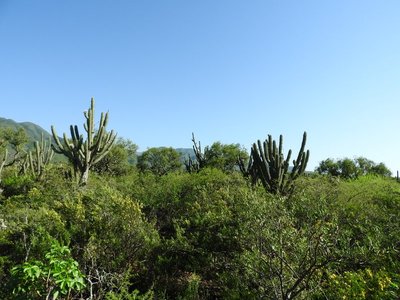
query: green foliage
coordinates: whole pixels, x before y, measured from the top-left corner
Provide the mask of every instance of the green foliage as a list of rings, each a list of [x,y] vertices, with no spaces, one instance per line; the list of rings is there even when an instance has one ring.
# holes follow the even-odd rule
[[[155,253],[156,284],[154,289],[164,291],[172,298],[175,298],[198,294],[200,299],[220,295],[222,289],[220,276],[229,265],[229,261],[233,259],[235,252],[240,250],[241,244],[238,238],[242,215],[247,212],[245,208],[252,195],[247,186],[246,182],[239,174],[231,175],[225,174],[219,170],[206,168],[198,173],[190,174],[172,174],[159,178],[145,178],[143,183],[150,188],[142,192],[144,203],[144,210],[150,219],[156,220],[156,225],[161,237],[161,243]],[[151,184],[152,180],[157,180],[157,184]]]
[[[249,217],[243,225],[242,242],[245,246],[245,250],[237,256],[235,275],[227,274],[229,281],[226,297],[247,298],[261,297],[267,299],[279,299],[308,298],[311,290],[317,286],[320,272],[327,266],[336,261],[337,255],[332,247],[338,242],[337,222],[335,214],[331,213],[329,203],[325,200],[320,198],[320,193],[325,191],[318,190],[317,194],[304,195],[298,194],[294,195],[293,201],[273,195],[266,195],[265,199],[259,198],[254,204],[249,207]]]
[[[39,126],[30,122],[24,122],[18,123],[10,119],[0,118],[0,128],[8,128],[14,131],[17,131],[23,129],[25,132],[27,136],[28,140],[29,143],[33,143],[35,141],[40,140],[41,136],[44,135],[45,139],[51,138],[51,135],[42,128]]]
[[[343,258],[343,263],[346,269],[350,271],[368,266],[374,269],[379,269],[383,266],[386,266],[387,270],[396,272],[400,266],[397,253],[398,246],[394,246],[394,241],[400,240],[400,228],[398,222],[392,221],[400,218],[400,186],[396,185],[394,180],[382,177],[371,177],[365,176],[355,181],[343,182],[340,187],[336,202],[341,208],[339,221],[342,227],[342,230],[348,232],[350,236],[346,246],[351,252],[346,254]]]
[[[74,175],[78,177],[80,185],[86,185],[89,177],[89,170],[100,161],[104,158],[104,157],[111,149],[117,136],[113,131],[109,132],[106,131],[106,127],[108,122],[108,113],[102,113],[99,124],[99,128],[96,130],[94,126],[94,100],[92,97],[91,102],[91,107],[84,114],[86,121],[84,128],[86,132],[86,139],[80,134],[77,126],[70,126],[71,137],[70,141],[64,132],[62,143],[60,140],[55,130],[54,126],[51,127],[54,140],[56,144],[53,148],[55,152],[66,156],[72,164],[74,168]]]
[[[78,253],[80,264],[85,266],[85,272],[91,293],[97,297],[104,297],[107,292],[118,290],[123,281],[127,269],[136,276],[143,276],[143,285],[146,285],[147,272],[143,264],[151,251],[158,243],[158,235],[151,223],[147,222],[143,215],[141,206],[137,201],[127,198],[106,183],[93,177],[91,183],[83,190],[65,194],[63,202],[58,204],[58,208],[70,233],[73,247]]]
[[[11,175],[4,178],[1,183],[1,187],[3,196],[7,198],[12,196],[19,195],[27,194],[32,188],[34,185],[34,180],[32,176],[28,175]]]
[[[137,290],[132,291],[134,292],[130,292],[126,289],[118,293],[113,292],[109,292],[106,296],[105,299],[110,300],[118,300],[122,299],[127,300],[150,300],[154,299],[154,293],[151,291],[144,293],[146,294],[142,294]]]
[[[138,146],[130,141],[122,138],[119,138],[109,152],[105,155],[103,159],[93,166],[94,171],[100,174],[108,174],[114,176],[120,176],[125,175],[131,170],[132,166],[136,163],[137,159],[137,153]]]
[[[353,179],[357,178],[361,176],[370,175],[377,175],[389,177],[391,176],[391,171],[382,163],[377,164],[370,160],[363,157],[359,157],[352,160],[348,158],[340,159],[336,161],[330,158],[320,162],[320,163],[316,170],[319,174],[325,174],[333,176],[336,176],[347,179]]]
[[[174,149],[170,147],[160,147],[158,148],[150,148],[142,153],[138,158],[137,166],[140,171],[144,172],[149,171],[159,176],[165,175],[168,173],[177,171],[182,168],[182,164],[180,160],[180,156],[178,152]]]
[[[126,151],[128,159],[128,163],[131,165],[135,165],[137,162],[137,155],[138,145],[137,145],[130,140],[121,137],[117,139],[116,144],[116,145],[121,147]]]
[[[23,159],[26,154],[24,150],[26,143],[28,139],[26,134],[23,128],[13,129],[9,127],[0,128],[0,182],[3,169],[7,167],[11,166],[19,162]]]
[[[225,172],[230,172],[238,170],[238,161],[239,157],[245,160],[249,159],[246,151],[241,148],[239,144],[231,144],[225,145],[219,142],[215,142],[209,147],[207,146],[204,151],[204,155],[206,163],[205,164],[206,167],[211,167],[219,169]]]
[[[130,290],[130,277],[129,279],[130,272],[127,272],[127,274],[126,279],[125,277],[123,281],[121,281],[120,285],[116,291],[111,291],[106,294],[105,297],[106,300],[118,300],[122,299],[127,300],[153,300],[155,297],[154,293],[151,289],[144,293],[141,293],[138,289]]]
[[[28,138],[24,129],[23,128],[13,129],[9,128],[5,127],[7,128],[1,128],[0,131],[0,149],[4,149],[8,147],[14,152],[14,157],[12,161],[9,163],[13,163],[18,157],[20,157],[28,140]]]
[[[130,141],[120,140],[92,169],[91,179],[84,187],[66,178],[67,166],[56,164],[49,168],[41,180],[18,174],[18,165],[4,170],[0,203],[0,299],[42,299],[46,298],[85,299],[399,299],[400,185],[393,179],[382,176],[374,176],[382,166],[362,158],[346,161],[346,170],[359,174],[352,180],[341,180],[335,177],[318,175],[298,176],[304,169],[308,154],[304,150],[304,137],[295,173],[288,192],[272,193],[262,185],[251,185],[236,169],[235,161],[238,156],[244,157],[239,146],[215,143],[200,154],[204,166],[196,172],[175,172],[183,169],[177,154],[169,148],[151,148],[139,158],[138,169],[130,167],[137,149]],[[293,174],[287,166],[290,158],[282,156],[282,140],[278,143],[269,138],[266,144],[268,152],[257,154],[270,157],[275,166],[281,166],[282,183]],[[258,177],[256,168],[245,169],[243,160],[242,169]],[[250,166],[256,161],[251,157]],[[327,161],[327,165],[337,163]]]
[[[205,147],[203,153],[201,146],[201,142],[197,143],[195,139],[194,134],[192,134],[193,149],[195,154],[196,159],[195,161],[189,156],[185,163],[186,168],[188,172],[198,171],[206,167],[216,168],[221,170],[225,172],[231,172],[239,170],[239,163],[238,161],[240,157],[244,161],[248,161],[248,155],[245,149],[244,149],[238,144],[223,144],[220,142],[216,142],[211,145]]]
[[[389,274],[386,270],[382,269],[375,272],[368,268],[353,272],[347,271],[342,274],[337,275],[334,273],[327,273],[327,280],[323,286],[323,292],[320,297],[322,299],[347,299],[351,300],[374,299],[378,300],[391,299],[397,299],[399,295],[400,276],[395,274]]]
[[[69,298],[72,291],[80,291],[85,287],[84,276],[80,271],[78,263],[71,257],[70,249],[66,246],[61,246],[57,241],[52,241],[51,248],[45,255],[45,261],[29,261],[12,268],[11,273],[17,282],[17,287],[13,290],[16,295],[22,295],[31,299],[39,299],[48,298],[57,299],[60,294]]]
[[[86,295],[101,298],[108,292],[118,290],[127,270],[131,270],[135,283],[130,283],[146,292],[151,286],[151,282],[147,279],[148,273],[144,264],[152,248],[158,244],[158,235],[153,225],[147,222],[141,211],[141,205],[136,201],[122,195],[99,178],[93,176],[92,181],[83,189],[65,179],[62,174],[57,174],[57,169],[53,168],[48,174],[45,182],[36,182],[34,187],[25,193],[5,199],[0,207],[0,241],[0,249],[7,249],[0,255],[0,297],[10,294],[10,281],[7,270],[12,266],[19,265],[26,261],[41,260],[46,250],[49,239],[54,238],[68,242],[73,253],[87,279],[87,288],[80,292]]]
[[[49,242],[53,237],[63,241],[68,241],[69,235],[65,228],[60,216],[56,211],[48,207],[44,200],[40,191],[33,187],[30,191],[25,194],[11,197],[4,200],[0,206],[0,271],[0,298],[5,299],[9,298],[4,295],[11,295],[12,289],[9,271],[11,267],[21,264],[26,261],[41,260],[48,249]]]
[[[185,290],[182,295],[178,297],[178,299],[187,300],[199,300],[200,298],[199,293],[199,289],[201,282],[201,277],[194,273],[188,275],[186,280],[187,282],[187,286]]]

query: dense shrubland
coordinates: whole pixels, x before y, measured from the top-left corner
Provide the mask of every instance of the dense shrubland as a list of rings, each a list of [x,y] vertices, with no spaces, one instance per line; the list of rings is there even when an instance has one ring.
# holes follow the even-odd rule
[[[21,172],[22,165],[15,163],[5,167],[1,175],[0,218],[0,299],[324,299],[398,299],[400,279],[400,184],[394,179],[374,173],[359,173],[355,179],[325,174],[298,174],[290,184],[289,191],[272,190],[248,173],[246,177],[240,172],[236,154],[244,155],[240,146],[216,144],[204,149],[212,159],[198,168],[188,170],[177,160],[172,148],[164,148],[148,151],[149,155],[139,158],[136,168],[136,147],[131,142],[121,139],[93,166],[89,180],[83,185],[70,170],[72,162],[51,163],[45,166],[43,175],[39,177],[32,172]],[[276,150],[275,165],[285,161]],[[172,162],[173,169],[157,165]],[[277,174],[275,178],[284,180],[286,174]],[[253,176],[263,176],[257,171]]]

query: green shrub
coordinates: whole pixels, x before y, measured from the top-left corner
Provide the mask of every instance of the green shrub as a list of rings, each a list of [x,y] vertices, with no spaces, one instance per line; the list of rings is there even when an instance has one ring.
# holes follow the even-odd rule
[[[89,289],[95,297],[104,297],[106,293],[119,288],[128,269],[134,275],[132,285],[147,290],[151,284],[147,278],[149,276],[145,264],[153,248],[158,245],[159,237],[152,224],[146,221],[139,203],[122,195],[104,182],[96,181],[94,176],[88,186],[84,189],[65,195],[63,201],[58,203],[58,211],[63,216],[65,224],[71,235],[71,245],[73,252],[77,255],[79,263],[85,266],[84,272],[88,279]]]
[[[13,175],[4,178],[1,183],[1,189],[3,190],[2,195],[6,198],[17,195],[23,195],[27,194],[34,185],[35,181],[34,181],[33,177],[26,175]]]
[[[347,299],[351,300],[374,299],[378,300],[391,299],[398,299],[400,290],[399,291],[400,278],[399,274],[391,274],[383,269],[377,271],[373,271],[367,268],[353,272],[346,271],[342,274],[337,275],[334,273],[329,273],[327,276],[327,280],[323,285],[323,292],[320,298],[323,299]]]
[[[11,273],[17,283],[15,288],[13,294],[31,299],[47,299],[51,296],[52,299],[57,299],[59,295],[69,298],[73,292],[82,290],[85,286],[84,277],[80,271],[78,263],[71,257],[70,249],[66,246],[62,246],[56,241],[52,241],[51,248],[45,255],[45,259],[39,261],[35,260],[26,262],[21,265],[16,266],[12,268]]]

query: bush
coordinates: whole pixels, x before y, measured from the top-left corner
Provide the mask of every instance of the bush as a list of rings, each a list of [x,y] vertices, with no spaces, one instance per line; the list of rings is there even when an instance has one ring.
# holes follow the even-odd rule
[[[24,195],[28,193],[34,185],[35,181],[34,181],[33,177],[26,175],[21,175],[19,176],[13,175],[11,176],[6,177],[2,180],[1,185],[2,193],[5,198],[11,197],[17,195]]]
[[[16,282],[16,286],[12,293],[30,299],[40,299],[52,297],[52,299],[57,299],[59,295],[69,297],[76,291],[82,290],[85,286],[84,278],[78,267],[78,263],[70,256],[70,249],[66,246],[61,246],[58,242],[53,240],[51,245],[51,249],[45,254],[45,259],[39,261],[35,260],[26,262],[21,265],[16,266],[12,268],[11,273]]]
[[[84,267],[84,272],[89,282],[88,287],[96,297],[104,297],[105,293],[119,288],[128,271],[133,275],[135,280],[141,282],[137,287],[147,290],[148,286],[146,285],[148,273],[146,269],[145,263],[149,254],[158,243],[158,235],[152,224],[146,221],[142,212],[141,206],[138,202],[123,196],[104,182],[92,180],[87,188],[67,196],[59,205],[58,210],[63,217],[67,228],[71,234],[71,245],[73,252],[77,255],[79,263]],[[135,282],[131,283],[135,287]]]
[[[217,169],[204,169],[198,173],[192,174],[169,174],[158,179],[157,185],[150,183],[151,178],[147,177],[144,182],[149,188],[142,195],[144,209],[151,220],[155,220],[162,242],[158,248],[154,258],[155,267],[155,290],[160,291],[166,291],[167,296],[173,298],[182,297],[194,289],[193,273],[198,278],[196,286],[200,298],[209,297],[218,297],[222,289],[221,284],[223,284],[219,277],[229,265],[229,262],[241,248],[241,244],[238,235],[242,218],[241,214],[246,212],[243,206],[247,204],[247,199],[251,194],[244,179],[238,174],[228,175]]]

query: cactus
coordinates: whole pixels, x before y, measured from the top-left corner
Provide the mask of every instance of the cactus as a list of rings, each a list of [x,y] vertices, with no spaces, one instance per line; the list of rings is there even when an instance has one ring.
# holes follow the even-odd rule
[[[196,160],[193,160],[191,156],[189,154],[187,159],[185,159],[184,164],[187,172],[189,173],[198,172],[199,170],[199,166]]]
[[[185,165],[188,172],[191,173],[195,171],[197,172],[201,169],[205,167],[206,161],[204,154],[202,151],[200,141],[197,143],[195,139],[194,133],[192,133],[192,138],[194,154],[195,154],[196,160],[194,160],[189,156],[187,160],[185,161]]]
[[[298,154],[297,159],[293,160],[293,167],[289,172],[289,162],[293,151],[289,150],[285,159],[282,152],[283,146],[283,137],[280,135],[278,147],[275,140],[272,139],[271,134],[262,144],[260,140],[253,144],[251,151],[251,158],[247,169],[242,162],[241,167],[240,168],[243,174],[249,178],[250,176],[254,185],[259,179],[267,191],[276,194],[286,195],[291,193],[294,187],[294,182],[298,176],[304,173],[309,157],[309,150],[305,151],[304,150],[306,142],[306,132],[304,132],[301,146]]]
[[[80,133],[77,126],[70,126],[71,139],[68,139],[64,132],[62,143],[58,137],[54,126],[51,126],[52,134],[56,145],[52,145],[53,150],[57,153],[65,155],[73,165],[75,177],[78,178],[80,185],[86,185],[89,177],[89,170],[97,163],[111,150],[116,138],[116,134],[114,131],[106,132],[106,128],[108,121],[108,113],[101,113],[99,127],[96,132],[94,125],[94,100],[92,97],[91,102],[91,107],[84,114],[86,121],[84,128],[86,132],[86,141]]]
[[[1,155],[0,160],[0,183],[1,181],[1,175],[4,167],[5,167],[8,156],[8,151],[9,150],[5,149],[3,154]]]
[[[51,144],[51,140],[48,144],[44,139],[43,133],[40,142],[38,141],[35,142],[35,151],[29,151],[24,163],[22,164],[22,168],[21,172],[26,174],[29,170],[37,179],[41,179],[44,173],[45,168],[51,161],[54,155],[54,151],[52,149]]]
[[[239,156],[237,162],[239,169],[242,173],[245,178],[250,178],[251,180],[252,185],[254,185],[257,183],[258,179],[257,172],[255,168],[254,167],[254,162],[252,156],[251,154],[250,156],[246,167],[245,159],[244,158]]]

